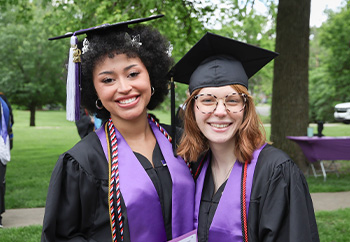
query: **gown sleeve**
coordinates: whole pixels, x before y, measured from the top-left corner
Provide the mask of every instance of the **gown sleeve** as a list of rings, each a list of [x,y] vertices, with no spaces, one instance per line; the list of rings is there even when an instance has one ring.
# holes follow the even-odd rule
[[[317,226],[312,202],[307,183],[305,177],[295,163],[286,155],[282,152],[270,146],[259,157],[258,163],[255,171],[251,196],[248,218],[249,241],[261,241],[268,242],[276,241],[291,242],[298,241],[309,242],[319,241]]]
[[[102,190],[108,189],[107,184],[101,184],[102,181],[92,176],[82,169],[78,162],[68,154],[62,154],[58,160],[52,174],[48,191],[43,226],[43,231],[41,241],[98,241],[98,238],[105,238],[105,241],[110,240],[111,234],[109,227],[108,208],[101,203],[101,193],[105,193]]]

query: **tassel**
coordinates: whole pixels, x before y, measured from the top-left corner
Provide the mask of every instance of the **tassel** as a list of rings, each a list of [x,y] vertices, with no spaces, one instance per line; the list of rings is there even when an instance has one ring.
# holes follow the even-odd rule
[[[81,71],[81,61],[80,57],[81,53],[80,49],[76,48],[75,53],[75,59],[73,58],[74,63],[75,61],[75,120],[80,120],[80,98],[81,98],[80,94],[80,89]]]
[[[66,89],[67,93],[66,106],[66,119],[70,121],[74,121],[79,120],[80,97],[80,88],[79,84],[80,74],[80,64],[81,60],[80,57],[81,51],[77,47],[78,38],[74,35],[71,38],[70,43],[71,45],[69,55],[68,71],[67,78],[67,85]]]

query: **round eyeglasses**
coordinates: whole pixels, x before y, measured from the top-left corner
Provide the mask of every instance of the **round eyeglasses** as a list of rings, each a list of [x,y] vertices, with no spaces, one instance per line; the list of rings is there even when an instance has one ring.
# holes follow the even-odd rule
[[[245,107],[246,102],[247,98],[247,95],[243,93],[233,93],[228,95],[223,98],[217,98],[215,95],[211,94],[199,94],[194,97],[198,110],[205,114],[213,113],[216,109],[218,104],[218,100],[223,99],[223,103],[227,111],[233,113],[237,113],[242,111]]]

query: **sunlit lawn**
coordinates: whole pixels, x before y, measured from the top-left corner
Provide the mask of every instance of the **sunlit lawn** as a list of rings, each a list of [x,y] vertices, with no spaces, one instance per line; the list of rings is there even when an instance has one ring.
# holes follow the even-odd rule
[[[12,157],[11,161],[8,165],[6,174],[7,186],[5,199],[6,203],[6,209],[17,208],[44,207],[45,205],[46,195],[52,170],[59,155],[70,148],[80,140],[74,122],[65,121],[65,113],[62,111],[36,111],[36,127],[29,127],[29,112],[14,110],[15,119],[14,132],[14,148],[11,153]],[[321,241],[346,241],[350,226],[350,209],[330,212],[317,212],[316,215],[321,237]],[[327,175],[327,181],[324,183],[322,178],[308,177],[308,181],[311,192],[350,191],[350,169],[347,161],[341,162],[340,178],[333,174]],[[22,228],[9,228],[0,230],[0,240],[5,242],[22,241],[24,237],[26,241],[40,241],[40,236],[41,226],[29,226]],[[350,125],[338,124],[324,127],[324,134],[331,136],[339,136],[350,135]],[[170,122],[170,113],[162,112],[155,112],[160,121],[169,124]],[[266,126],[267,137],[269,137],[270,127]]]
[[[20,111],[14,110],[14,116],[15,123],[13,127],[14,133],[14,147],[11,152],[11,160],[7,165],[6,179],[7,183],[5,200],[7,209],[13,208],[42,207],[45,205],[46,195],[50,176],[55,163],[59,155],[74,145],[80,139],[77,132],[74,122],[70,122],[66,121],[64,112],[54,111],[36,111],[36,127],[29,127],[29,112],[25,111]]]

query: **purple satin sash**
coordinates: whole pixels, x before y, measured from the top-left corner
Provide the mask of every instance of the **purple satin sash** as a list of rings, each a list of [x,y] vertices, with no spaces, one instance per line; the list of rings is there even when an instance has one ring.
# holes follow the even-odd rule
[[[235,163],[222,195],[209,230],[209,235],[208,242],[242,241],[243,241],[242,235],[241,218],[241,202],[240,198],[241,188],[241,182],[242,168],[243,164],[239,162],[235,162]],[[255,167],[260,153],[266,144],[254,151],[252,160],[247,169],[246,192],[246,199],[247,215],[248,215],[251,191]],[[198,228],[198,216],[204,181],[209,162],[209,155],[208,158],[203,165],[202,170],[196,182],[195,205],[195,228]]]
[[[116,130],[119,154],[120,188],[127,210],[128,221],[131,241],[147,241],[162,242],[166,241],[166,234],[160,201],[156,190],[151,180],[142,166],[118,130]],[[167,138],[161,133],[159,129],[153,122],[149,120],[150,125],[157,140],[159,146],[166,161],[172,180],[172,237],[174,238],[193,230],[193,224],[194,196],[193,196],[195,188],[193,179],[187,166],[183,159],[179,157],[174,157],[171,144]],[[106,136],[103,126],[99,129],[96,132],[101,142],[106,157],[108,158]]]
[[[0,116],[1,123],[0,134],[3,139],[5,144],[6,144],[8,133],[8,129],[7,131],[9,116],[9,109],[5,101],[0,97],[1,111],[1,118]]]

